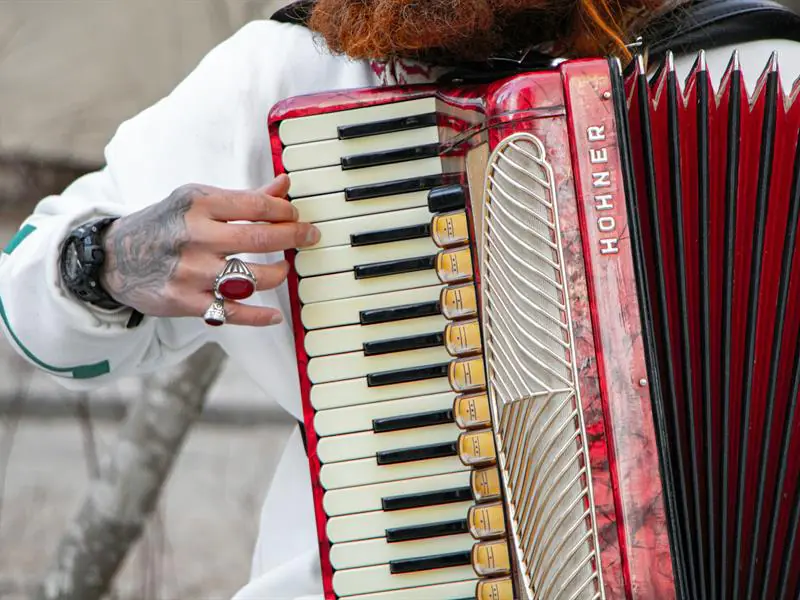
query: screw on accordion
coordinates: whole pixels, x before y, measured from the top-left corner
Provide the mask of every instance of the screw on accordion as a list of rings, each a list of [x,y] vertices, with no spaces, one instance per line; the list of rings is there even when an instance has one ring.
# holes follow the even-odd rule
[[[427,85],[340,91],[288,99],[273,107],[268,124],[276,171],[290,174],[292,199],[303,220],[316,223],[323,235],[316,247],[286,253],[292,265],[289,283],[325,596],[365,600],[428,599],[795,598],[800,586],[800,450],[795,433],[800,425],[800,260],[797,235],[800,207],[799,88],[784,90],[775,57],[749,91],[736,55],[716,86],[701,52],[686,82],[679,80],[671,54],[653,71],[638,56],[625,71],[617,60],[571,60],[549,69],[468,85]]]

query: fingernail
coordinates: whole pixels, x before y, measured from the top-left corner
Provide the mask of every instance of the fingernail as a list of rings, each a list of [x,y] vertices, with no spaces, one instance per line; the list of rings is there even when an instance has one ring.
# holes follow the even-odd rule
[[[283,322],[283,317],[280,313],[276,313],[271,319],[270,324],[273,325],[277,325]]]
[[[313,245],[319,242],[321,234],[317,227],[311,226],[308,231],[306,238],[306,243],[309,245]]]

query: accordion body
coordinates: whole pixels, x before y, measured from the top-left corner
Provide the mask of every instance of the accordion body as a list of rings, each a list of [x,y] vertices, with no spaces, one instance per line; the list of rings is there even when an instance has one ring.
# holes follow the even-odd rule
[[[338,91],[288,99],[274,107],[268,123],[276,171],[292,177],[290,196],[304,220],[316,223],[323,235],[316,247],[287,253],[292,266],[289,280],[325,598],[398,599],[794,598],[798,592],[800,500],[797,397],[800,317],[798,138],[800,106],[781,85],[776,59],[767,66],[756,90],[747,90],[735,55],[719,86],[713,86],[702,52],[687,81],[679,81],[670,55],[653,75],[638,57],[626,73],[615,60],[578,60],[489,82]]]

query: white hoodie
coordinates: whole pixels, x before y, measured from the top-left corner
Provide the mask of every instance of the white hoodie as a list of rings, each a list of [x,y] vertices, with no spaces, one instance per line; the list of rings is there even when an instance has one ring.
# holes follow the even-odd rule
[[[122,125],[106,149],[106,168],[79,179],[60,195],[44,198],[0,257],[0,322],[7,338],[21,355],[74,390],[90,390],[122,377],[137,376],[178,363],[209,340],[215,340],[259,383],[265,397],[275,401],[296,418],[302,418],[287,288],[257,293],[251,302],[280,308],[288,319],[281,325],[267,329],[238,327],[208,328],[201,319],[146,319],[136,330],[125,329],[128,314],[97,310],[73,299],[60,283],[58,264],[60,243],[72,228],[97,216],[123,216],[164,199],[178,187],[191,182],[232,189],[254,189],[274,177],[266,121],[270,108],[281,99],[314,92],[379,85],[384,82],[367,63],[332,56],[319,47],[305,28],[269,21],[251,23],[212,51],[170,95]],[[258,542],[253,558],[251,582],[235,596],[236,600],[275,600],[320,596],[321,590],[315,526],[306,458],[298,430],[289,439],[263,507]],[[742,45],[742,64],[750,90],[773,49],[780,49],[785,84],[791,85],[800,70],[800,44],[778,41]],[[707,59],[713,75],[721,77],[733,48],[712,51]],[[244,257],[257,262],[278,261],[283,254]],[[694,57],[682,57],[677,63],[682,73],[689,71]]]

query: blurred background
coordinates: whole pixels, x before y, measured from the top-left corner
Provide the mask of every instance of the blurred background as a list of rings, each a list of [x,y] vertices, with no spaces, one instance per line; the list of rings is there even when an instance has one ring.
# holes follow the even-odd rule
[[[57,193],[78,175],[102,165],[103,148],[119,124],[167,94],[211,48],[248,21],[269,16],[282,2],[271,0],[0,0],[0,249],[9,240],[24,217],[45,194]],[[213,391],[201,423],[193,430],[166,487],[157,513],[116,583],[113,595],[121,600],[226,600],[247,580],[261,504],[277,455],[292,425],[273,406],[266,404],[245,376],[229,365]],[[19,360],[0,336],[0,600],[22,599],[46,568],[70,518],[75,514],[103,453],[110,446],[128,405],[143,392],[140,381],[128,381],[85,397],[68,394]],[[800,8],[800,0],[785,1]]]
[[[120,123],[169,93],[209,50],[248,21],[269,16],[282,2],[271,0],[0,0],[0,248],[4,247],[24,217],[44,195],[59,192],[78,175],[102,165],[104,147]],[[266,404],[244,375],[229,366],[211,394],[202,422],[194,428],[166,486],[157,513],[115,585],[114,595],[121,600],[226,600],[247,581],[263,495],[290,425],[274,406]],[[82,501],[88,484],[106,450],[113,444],[127,405],[141,395],[141,381],[128,381],[85,397],[71,395],[15,357],[0,333],[0,600],[23,599],[51,562],[57,544]]]

